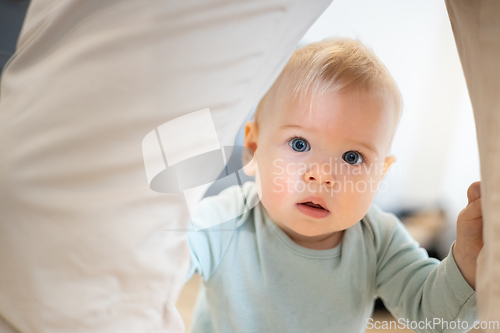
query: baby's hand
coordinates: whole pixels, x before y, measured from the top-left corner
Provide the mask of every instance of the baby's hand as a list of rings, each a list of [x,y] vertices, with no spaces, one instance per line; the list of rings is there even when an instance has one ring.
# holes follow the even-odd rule
[[[469,188],[467,193],[468,199],[468,204],[460,213],[457,220],[457,238],[453,250],[453,254],[455,261],[463,276],[472,288],[475,289],[476,263],[479,253],[483,246],[482,229],[483,224],[482,219],[481,201],[480,182],[474,182]]]

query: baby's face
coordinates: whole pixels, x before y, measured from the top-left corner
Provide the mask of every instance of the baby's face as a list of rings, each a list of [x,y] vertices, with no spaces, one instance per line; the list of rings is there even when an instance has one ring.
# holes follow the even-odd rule
[[[329,234],[346,229],[355,224],[365,215],[388,168],[395,158],[388,155],[391,140],[395,129],[396,115],[393,109],[382,106],[378,99],[366,93],[354,91],[327,95],[317,98],[310,114],[308,112],[309,103],[274,103],[275,109],[269,114],[265,115],[263,123],[258,126],[251,122],[247,123],[245,142],[245,146],[254,149],[258,167],[256,179],[261,187],[261,201],[272,220],[289,235],[316,236]],[[314,204],[319,204],[322,208],[313,208]]]

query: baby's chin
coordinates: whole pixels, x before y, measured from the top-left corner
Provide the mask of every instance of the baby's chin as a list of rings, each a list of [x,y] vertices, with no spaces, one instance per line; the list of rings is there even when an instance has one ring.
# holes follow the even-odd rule
[[[295,222],[288,224],[284,226],[287,231],[293,235],[297,237],[310,238],[321,238],[343,230],[319,223],[307,221],[298,221],[300,222]]]

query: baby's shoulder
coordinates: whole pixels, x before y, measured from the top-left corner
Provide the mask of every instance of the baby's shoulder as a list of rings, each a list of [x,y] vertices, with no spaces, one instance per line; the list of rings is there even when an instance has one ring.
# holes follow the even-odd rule
[[[360,223],[363,233],[372,240],[376,248],[380,247],[381,244],[389,242],[390,240],[397,231],[405,228],[400,220],[393,213],[385,212],[377,204],[372,204]]]
[[[202,199],[191,212],[191,217],[190,230],[200,230],[211,231],[224,230],[226,234],[229,230],[236,231],[248,221],[252,219],[252,208],[256,206],[260,201],[260,199],[255,182],[246,182],[241,186],[237,185],[228,187],[215,196],[210,196]]]

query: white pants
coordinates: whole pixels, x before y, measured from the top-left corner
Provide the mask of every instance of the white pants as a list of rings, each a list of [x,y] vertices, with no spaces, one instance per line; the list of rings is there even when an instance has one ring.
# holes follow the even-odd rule
[[[494,0],[446,0],[449,14],[464,72],[474,112],[480,156],[481,174],[482,181],[481,185],[483,217],[483,234],[484,246],[478,259],[476,290],[478,294],[478,307],[480,319],[484,321],[495,321],[500,322],[500,178],[500,1]],[[489,328],[485,332],[495,332],[499,331]]]
[[[184,330],[181,318],[174,306],[186,275],[189,262],[185,232],[164,230],[186,229],[189,217],[183,196],[178,194],[159,194],[150,190],[144,167],[141,144],[146,134],[165,122],[190,112],[210,108],[220,143],[232,146],[238,127],[276,78],[304,33],[327,7],[331,0],[178,1],[128,0],[32,0],[20,38],[17,53],[5,69],[1,84],[0,127],[0,331],[40,332],[180,332]]]

